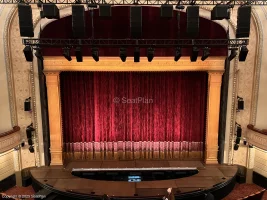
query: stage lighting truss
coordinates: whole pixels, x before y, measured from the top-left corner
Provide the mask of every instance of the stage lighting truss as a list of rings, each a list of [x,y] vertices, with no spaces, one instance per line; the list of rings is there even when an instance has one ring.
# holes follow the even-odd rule
[[[107,4],[112,5],[161,5],[166,4],[173,5],[177,5],[177,0],[176,1],[164,0],[105,0],[78,0],[52,0],[54,1],[48,0],[41,0],[42,4],[52,4],[50,3],[59,4],[74,4],[76,3],[83,4],[96,7],[99,5]],[[201,5],[199,6],[208,5],[239,5],[241,6],[245,4],[248,5],[267,5],[267,1],[265,0],[255,0],[251,1],[237,0],[199,0],[195,1],[194,5]],[[20,3],[35,4],[40,4],[40,0],[0,0],[0,4],[16,4]],[[181,0],[180,2],[179,0],[179,5],[192,5],[192,0]]]
[[[155,47],[167,48],[168,47],[190,47],[194,46],[203,47],[220,47],[237,48],[243,46],[249,45],[249,39],[190,39],[22,39],[23,44],[27,46],[40,47],[46,46],[47,47],[71,47],[75,46],[104,47],[122,47],[120,46],[129,47],[133,47],[138,45],[138,47],[148,48],[152,46]]]

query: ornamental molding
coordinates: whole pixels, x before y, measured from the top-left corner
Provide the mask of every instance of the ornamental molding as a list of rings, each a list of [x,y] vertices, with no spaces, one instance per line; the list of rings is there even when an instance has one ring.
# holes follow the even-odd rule
[[[257,147],[264,150],[267,150],[267,135],[264,135],[248,129],[247,132],[247,140],[249,144]]]
[[[0,153],[2,153],[14,148],[14,147],[18,146],[21,142],[21,136],[20,131],[13,133],[9,135],[2,137],[0,137]]]
[[[225,57],[211,57],[204,61],[191,62],[189,57],[184,57],[179,60],[179,62],[174,62],[173,57],[165,58],[154,58],[152,62],[148,62],[146,57],[140,57],[140,62],[135,63],[131,57],[128,57],[126,62],[121,62],[120,58],[112,57],[100,57],[100,61],[96,62],[90,57],[84,57],[82,62],[76,62],[76,60],[68,61],[62,56],[58,56],[54,57],[44,57],[44,74],[55,72],[66,71],[195,71],[224,72],[224,67]]]

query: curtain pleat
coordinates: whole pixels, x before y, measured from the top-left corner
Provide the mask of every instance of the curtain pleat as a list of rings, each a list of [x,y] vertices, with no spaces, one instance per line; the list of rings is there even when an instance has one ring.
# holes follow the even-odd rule
[[[175,159],[202,158],[204,149],[203,145],[205,134],[206,106],[207,90],[207,72],[62,72],[60,76],[61,84],[61,93],[64,147],[64,155],[66,159]]]

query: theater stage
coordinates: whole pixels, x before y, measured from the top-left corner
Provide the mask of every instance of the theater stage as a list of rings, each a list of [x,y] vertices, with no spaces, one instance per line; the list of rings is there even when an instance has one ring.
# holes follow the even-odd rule
[[[71,199],[96,199],[100,195],[107,194],[111,197],[114,196],[114,199],[132,199],[136,198],[141,199],[147,199],[150,197],[153,199],[161,198],[165,193],[167,188],[172,187],[174,190],[176,195],[176,199],[200,199],[206,192],[211,192],[215,195],[216,199],[220,199],[230,193],[234,186],[235,182],[235,177],[237,173],[237,166],[217,165],[204,165],[199,161],[190,161],[160,160],[156,161],[142,160],[133,160],[131,161],[77,161],[68,163],[66,166],[55,166],[35,168],[31,170],[31,174],[36,191],[43,188],[47,191],[47,194],[52,193],[60,196],[65,199],[68,197]],[[199,174],[184,178],[169,180],[133,182],[115,181],[108,181],[92,180],[76,177],[71,174],[73,168],[162,168],[171,167],[175,168],[180,167],[195,167],[199,170]]]

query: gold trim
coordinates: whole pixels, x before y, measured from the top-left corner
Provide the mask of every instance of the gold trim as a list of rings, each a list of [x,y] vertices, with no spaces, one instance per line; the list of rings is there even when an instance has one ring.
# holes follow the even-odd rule
[[[185,57],[181,58],[178,62],[174,62],[173,57],[154,58],[153,62],[148,62],[146,57],[140,57],[140,62],[138,63],[133,62],[133,58],[128,57],[126,62],[121,62],[120,58],[112,57],[106,57],[100,58],[100,62],[96,62],[90,57],[84,57],[81,63],[76,62],[76,60],[68,61],[64,58],[60,57],[44,57],[44,72],[72,71],[224,71],[224,67],[225,57],[211,57],[204,61],[191,62],[189,57]]]
[[[63,164],[63,157],[70,158],[71,156],[67,154],[63,155],[62,152],[62,127],[61,123],[62,118],[60,106],[60,88],[59,73],[62,71],[115,71],[119,72],[126,71],[152,71],[156,72],[171,71],[209,71],[209,89],[208,104],[209,108],[207,113],[208,119],[208,128],[206,134],[207,141],[206,152],[206,157],[205,161],[208,163],[217,163],[217,157],[218,145],[212,141],[218,137],[219,109],[221,79],[224,69],[225,57],[211,57],[205,61],[191,62],[189,57],[181,58],[178,62],[174,62],[173,57],[167,57],[155,58],[152,62],[148,62],[146,57],[141,57],[138,63],[133,62],[133,58],[128,58],[126,62],[122,62],[119,58],[113,57],[102,57],[100,61],[96,62],[90,57],[84,57],[83,62],[78,63],[74,60],[69,62],[64,57],[44,57],[44,72],[46,76],[46,81],[48,94],[50,135],[51,141],[51,165]],[[125,152],[121,152],[124,154],[126,159],[134,159],[135,156],[140,157],[145,156],[139,154],[134,156],[134,152],[129,153]],[[92,155],[85,155],[77,153],[73,157],[83,158],[92,157]],[[94,155],[94,159],[102,159],[104,155],[100,152]],[[156,154],[154,152],[153,157],[159,159],[163,157],[160,153]],[[182,159],[185,157],[174,153],[173,158]],[[121,153],[117,151],[115,157],[121,157]],[[195,155],[197,159],[201,155]]]

